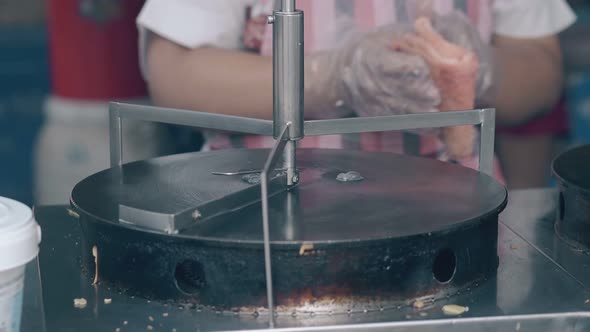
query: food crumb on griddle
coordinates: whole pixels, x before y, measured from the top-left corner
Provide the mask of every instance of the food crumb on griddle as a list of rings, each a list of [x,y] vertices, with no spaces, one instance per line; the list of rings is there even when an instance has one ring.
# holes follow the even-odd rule
[[[74,211],[70,209],[67,209],[68,215],[75,218],[79,219],[80,218],[79,214]]]
[[[124,325],[128,325],[128,321],[124,321],[123,324]]]
[[[155,319],[151,316],[149,316],[148,318],[152,323],[154,320]]]
[[[423,301],[417,300],[413,303],[413,307],[416,309],[420,309],[424,308],[425,305]]]
[[[82,309],[86,307],[87,305],[87,300],[84,298],[76,298],[73,300],[74,306],[75,308]]]
[[[300,256],[307,255],[305,254],[310,254],[309,251],[311,251],[314,249],[314,245],[311,243],[303,243],[300,248],[299,253]]]
[[[120,332],[121,330],[121,328],[117,327],[115,330],[115,332]]]
[[[586,299],[584,303],[586,304],[590,303],[590,299],[587,299],[587,301]]]
[[[112,299],[110,298],[105,298],[104,300],[104,304],[110,304],[112,303]]]
[[[516,244],[511,244],[510,248],[513,250],[515,250],[519,248],[520,247]]]
[[[460,315],[469,311],[469,307],[465,307],[457,305],[446,305],[442,307],[442,310],[445,315],[454,316]]]
[[[151,330],[149,331],[153,330],[153,326],[149,325],[147,325],[147,330]]]
[[[92,285],[96,285],[98,282],[98,254],[97,247],[95,244],[92,248],[92,254],[94,258],[95,266],[95,273]]]
[[[169,314],[166,312],[161,315],[164,317],[168,317]]]
[[[421,312],[418,314],[422,317],[426,317],[428,314],[425,312]]]

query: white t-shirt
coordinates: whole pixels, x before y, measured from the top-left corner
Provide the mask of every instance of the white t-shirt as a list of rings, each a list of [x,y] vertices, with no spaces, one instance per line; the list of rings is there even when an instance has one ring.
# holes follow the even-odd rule
[[[334,31],[342,29],[328,27],[337,24],[338,11],[354,11],[358,7],[369,8],[369,13],[360,14],[371,16],[371,24],[376,26],[400,21],[400,17],[412,15],[411,7],[419,3],[430,3],[434,10],[442,13],[457,9],[470,12],[470,16],[477,17],[480,32],[485,41],[493,34],[519,38],[536,38],[559,33],[575,21],[575,15],[564,0],[489,0],[463,1],[463,8],[455,8],[454,0],[298,0],[298,7],[306,12],[306,30],[309,23],[313,30]],[[147,0],[137,19],[137,23],[140,31],[140,56],[143,62],[147,37],[147,31],[151,31],[187,48],[194,48],[205,45],[231,49],[241,48],[241,39],[246,17],[246,9],[251,7],[252,15],[271,14],[273,0]],[[316,40],[316,48],[325,48],[330,42],[325,36]],[[306,37],[306,46],[311,42]]]

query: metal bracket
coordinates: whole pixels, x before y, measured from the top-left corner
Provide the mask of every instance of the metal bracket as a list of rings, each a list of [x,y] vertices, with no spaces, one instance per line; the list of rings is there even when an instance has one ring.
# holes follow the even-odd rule
[[[122,123],[123,118],[155,122],[164,123],[215,130],[234,132],[266,136],[272,136],[273,132],[273,121],[202,112],[178,109],[167,108],[111,102],[109,105],[109,114],[110,128],[109,132],[110,146],[110,159],[111,167],[117,167],[123,164],[123,156]]]
[[[154,214],[124,206],[120,207],[121,221],[172,233],[194,224],[194,212],[198,209],[203,221],[210,220],[239,208],[259,202],[246,199],[260,192],[262,208],[268,304],[271,317],[269,324],[273,326],[274,313],[270,250],[268,198],[278,191],[285,190],[289,179],[284,176],[270,180],[269,173],[275,169],[281,156],[285,156],[286,147],[296,142],[287,140],[291,123],[287,123],[282,129],[270,154],[261,175],[261,185],[252,187],[230,195],[230,199],[223,199],[210,202],[200,207],[191,208],[174,215]],[[495,109],[481,109],[475,110],[376,117],[353,118],[329,120],[309,121],[304,122],[305,135],[314,136],[354,133],[361,133],[468,125],[480,125],[479,171],[493,177],[494,155]],[[110,154],[112,167],[120,167],[123,162],[122,135],[122,118],[128,118],[151,121],[269,136],[273,136],[273,122],[264,120],[164,108],[116,103],[111,103],[109,107],[110,115]],[[223,212],[207,218],[205,211],[213,211],[220,208]]]
[[[256,184],[230,194],[221,198],[205,202],[200,205],[192,207],[176,213],[169,214],[149,211],[144,209],[140,209],[123,205],[119,205],[119,221],[122,223],[132,225],[143,228],[160,231],[170,234],[177,234],[188,228],[197,229],[206,227],[212,223],[217,223],[220,219],[229,214],[236,211],[260,202],[261,196],[261,186]],[[271,177],[267,172],[267,187],[266,185],[267,198],[288,190],[286,184],[286,173],[282,172]]]
[[[495,109],[479,109],[477,110],[455,111],[432,113],[411,114],[373,117],[351,118],[328,120],[306,121],[304,125],[306,136],[315,136],[360,133],[379,132],[416,129],[437,128],[466,125],[480,125],[479,170],[484,173],[493,176],[494,156],[495,122]]]

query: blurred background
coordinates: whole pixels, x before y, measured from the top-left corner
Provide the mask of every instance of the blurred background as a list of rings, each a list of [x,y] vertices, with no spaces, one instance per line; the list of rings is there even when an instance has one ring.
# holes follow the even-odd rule
[[[0,0],[0,196],[10,197],[28,204],[57,204],[66,202],[72,186],[84,177],[108,166],[108,139],[104,130],[106,111],[107,103],[111,100],[142,102],[147,100],[147,92],[138,67],[137,32],[134,20],[144,2],[139,0]],[[561,35],[565,59],[566,77],[563,102],[555,107],[563,107],[568,115],[562,135],[554,136],[552,154],[576,144],[590,143],[590,1],[569,0],[578,17],[577,24]],[[154,155],[198,150],[201,143],[199,135],[191,130],[162,126],[130,124],[126,150],[127,160],[147,158]],[[532,165],[516,160],[516,166],[524,169],[548,165]],[[541,185],[552,185],[551,175],[547,171],[546,179]],[[539,186],[539,183],[522,183],[518,187]]]
[[[137,44],[138,36],[135,19],[145,1],[141,0],[0,0],[0,196],[10,197],[28,204],[66,204],[71,188],[84,177],[108,167],[108,102],[113,100],[139,103],[147,101],[146,87],[139,70]],[[125,123],[125,161],[143,159],[158,155],[198,150],[200,146],[200,135],[191,130],[147,123]]]

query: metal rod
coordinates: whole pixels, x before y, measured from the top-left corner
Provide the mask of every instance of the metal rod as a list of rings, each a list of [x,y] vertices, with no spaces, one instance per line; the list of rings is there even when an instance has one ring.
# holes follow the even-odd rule
[[[273,26],[273,135],[277,140],[279,136],[288,141],[283,154],[284,166],[287,170],[287,185],[294,185],[299,181],[296,166],[296,141],[304,137],[304,17],[302,11],[296,11],[296,0],[281,0],[277,9],[269,21]],[[286,136],[282,135],[285,128],[289,128]]]
[[[274,138],[279,135],[286,123],[291,122],[291,128],[286,139],[295,140],[303,138],[304,104],[304,25],[303,11],[295,11],[293,6],[293,10],[275,11],[273,15],[273,104]],[[289,5],[295,6],[293,0]]]
[[[269,324],[272,329],[274,326],[274,300],[272,276],[271,254],[270,250],[269,211],[269,198],[268,189],[269,175],[271,170],[275,169],[278,161],[283,154],[286,145],[288,141],[285,140],[291,123],[287,123],[277,140],[267,159],[263,170],[261,174],[261,195],[262,207],[264,247],[265,268],[268,308],[269,310]]]
[[[283,152],[283,167],[287,173],[287,185],[291,186],[298,183],[299,179],[296,162],[296,149],[297,141],[289,140],[287,143]]]
[[[110,104],[117,108],[120,116],[124,118],[189,126],[210,129],[268,136],[273,135],[273,122],[269,120],[265,120],[219,114],[200,112],[187,110],[139,105],[120,103]]]
[[[281,0],[281,6],[280,11],[285,12],[294,12],[296,7],[296,5],[295,0]]]
[[[212,175],[225,176],[231,176],[242,175],[251,174],[260,173],[263,171],[261,170],[247,170],[243,171],[239,171],[219,172],[211,172]],[[279,169],[275,169],[275,171],[286,171],[286,169],[282,168],[277,168]]]
[[[286,214],[284,230],[284,234],[285,238],[289,241],[293,241],[299,233],[296,231],[300,228],[296,220],[296,212],[299,207],[298,197],[297,194],[292,191],[288,191],[286,198],[286,207],[285,205]]]
[[[400,115],[373,117],[351,118],[327,120],[306,121],[304,124],[306,136],[315,136],[358,133],[374,132],[429,128],[438,128],[463,125],[479,125],[482,121],[482,114],[487,110],[469,110],[467,111],[458,111]]]
[[[495,122],[495,109],[484,109],[481,114],[481,128],[480,139],[479,162],[479,169],[480,171],[493,177],[494,165],[494,158]]]
[[[122,131],[122,120],[120,116],[118,105],[115,103],[109,103],[109,134],[110,156],[110,163],[111,167],[117,167],[122,165],[123,161]]]

